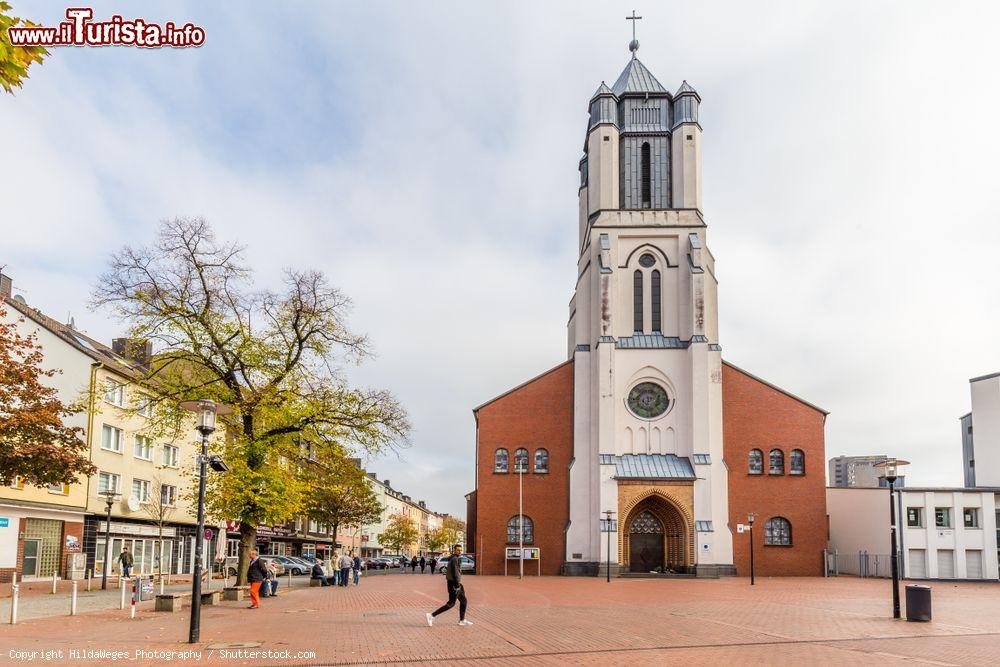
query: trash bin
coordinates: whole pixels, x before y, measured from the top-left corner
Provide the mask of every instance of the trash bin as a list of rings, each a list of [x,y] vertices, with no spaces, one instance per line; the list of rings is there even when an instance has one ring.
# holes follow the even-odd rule
[[[924,585],[906,585],[906,621],[930,621],[932,617],[931,596],[931,587]]]

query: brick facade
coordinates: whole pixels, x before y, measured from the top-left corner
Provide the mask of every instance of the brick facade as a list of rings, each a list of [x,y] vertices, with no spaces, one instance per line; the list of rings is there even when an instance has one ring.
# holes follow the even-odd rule
[[[755,571],[758,576],[822,576],[822,553],[827,545],[827,525],[825,491],[825,459],[824,428],[826,413],[725,362],[723,368],[723,417],[724,451],[729,477],[729,506],[730,526],[733,531],[734,563],[739,576],[749,576],[749,534],[736,532],[736,524],[746,524],[748,511],[757,515],[753,530]],[[772,517],[783,517],[791,523],[792,546],[765,546],[765,522]],[[784,452],[784,475],[769,475],[768,454],[775,447]],[[789,475],[790,454],[793,449],[801,449],[805,456],[804,475]],[[763,452],[763,474],[750,474],[748,460],[750,450],[757,448]]]
[[[514,471],[514,453],[519,448],[527,448],[529,456],[528,472],[523,475],[524,514],[534,522],[534,546],[541,549],[542,574],[558,574],[565,558],[565,533],[569,512],[569,465],[573,455],[573,362],[568,361],[476,409],[477,427],[477,488],[475,494],[475,542],[481,574],[503,574],[508,520],[518,513],[518,475]],[[494,458],[497,448],[505,448],[509,454],[509,473],[494,473]],[[548,473],[536,473],[534,455],[538,448],[545,448],[549,454]],[[531,575],[538,571],[533,562],[525,571]]]

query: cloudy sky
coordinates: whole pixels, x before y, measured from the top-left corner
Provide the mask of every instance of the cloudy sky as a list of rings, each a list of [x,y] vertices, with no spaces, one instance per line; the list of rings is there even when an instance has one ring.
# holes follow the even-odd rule
[[[379,356],[351,374],[357,383],[392,388],[409,410],[415,428],[410,449],[369,462],[369,469],[436,509],[464,515],[464,494],[473,488],[474,423],[471,408],[564,359],[567,307],[575,277],[577,171],[590,97],[602,79],[612,83],[628,60],[630,4],[414,2],[183,4],[95,3],[95,13],[203,25],[208,42],[200,49],[57,48],[15,97],[0,96],[4,174],[0,177],[0,260],[28,302],[107,341],[121,328],[83,305],[112,248],[150,240],[158,220],[179,215],[205,215],[223,237],[244,241],[261,285],[275,285],[283,267],[318,267],[354,298],[353,326],[369,333]],[[980,2],[714,2],[638,5],[640,58],[670,90],[686,78],[702,95],[704,205],[720,281],[721,340],[726,359],[828,409],[827,455],[889,453],[910,459],[909,484],[961,484],[958,417],[969,410],[969,377],[1000,370],[1000,224],[995,156],[1000,152],[997,76],[999,6]],[[15,13],[49,26],[62,18],[59,4],[13,0]]]

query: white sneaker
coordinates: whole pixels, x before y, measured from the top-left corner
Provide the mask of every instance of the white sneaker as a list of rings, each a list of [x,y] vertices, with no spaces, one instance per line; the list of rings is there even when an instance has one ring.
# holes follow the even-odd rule
[[[462,620],[457,624],[460,626],[469,626],[473,625],[473,622],[468,620]]]
[[[433,615],[430,613],[426,613],[426,618],[428,626],[433,626]]]

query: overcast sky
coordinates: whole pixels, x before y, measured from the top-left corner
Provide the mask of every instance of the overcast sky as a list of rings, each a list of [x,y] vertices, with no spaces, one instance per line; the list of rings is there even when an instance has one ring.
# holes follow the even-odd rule
[[[353,327],[369,333],[379,357],[351,374],[357,383],[391,388],[409,410],[415,430],[408,451],[369,462],[367,468],[435,509],[464,515],[464,494],[473,489],[474,406],[565,359],[567,306],[575,279],[578,173],[589,99],[602,79],[612,83],[628,60],[630,3],[323,3],[155,4],[95,3],[99,19],[114,13],[204,26],[208,42],[200,49],[57,48],[14,97],[1,95],[0,261],[29,303],[106,341],[122,330],[84,305],[92,285],[114,247],[149,241],[160,218],[205,215],[223,238],[244,241],[261,285],[276,285],[282,267],[318,267],[354,299]],[[1000,370],[1000,187],[996,185],[1000,130],[997,119],[1000,5],[982,2],[719,2],[639,4],[639,57],[669,90],[686,78],[702,95],[704,207],[720,283],[721,341],[726,359],[828,410],[826,455],[888,453],[912,460],[908,484],[961,485],[960,416],[969,410],[969,377]],[[59,3],[14,1],[15,13],[49,26],[62,19]]]

